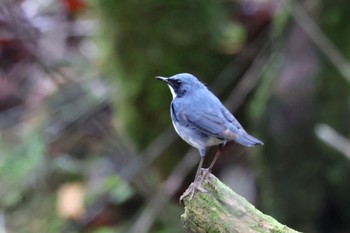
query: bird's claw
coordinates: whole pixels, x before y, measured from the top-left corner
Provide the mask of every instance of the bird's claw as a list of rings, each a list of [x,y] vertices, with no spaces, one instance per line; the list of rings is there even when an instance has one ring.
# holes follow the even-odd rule
[[[206,169],[202,169],[203,173],[202,171],[202,175],[200,179],[200,183],[202,183],[204,181],[206,183],[208,183],[208,179],[207,181],[209,175],[211,172],[208,168]]]
[[[201,182],[195,181],[193,182],[192,182],[188,188],[183,194],[180,198],[179,200],[181,204],[181,202],[185,197],[189,196],[189,201],[191,201],[194,195],[196,189],[200,191],[201,192],[205,193],[208,191],[206,190],[201,186]]]

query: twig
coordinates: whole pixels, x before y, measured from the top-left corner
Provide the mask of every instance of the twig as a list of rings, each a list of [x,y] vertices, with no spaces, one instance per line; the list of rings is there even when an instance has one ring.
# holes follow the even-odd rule
[[[345,155],[346,158],[350,159],[350,140],[349,140],[340,134],[338,132],[328,125],[324,124],[318,124],[315,128],[315,132],[317,137],[325,143]]]
[[[289,7],[284,0],[280,0],[283,4],[285,9],[290,13],[293,18],[315,44],[326,56],[329,60],[338,70],[342,76],[350,82],[350,64],[336,47],[327,37],[301,5],[297,1],[293,1]]]
[[[191,149],[185,156],[175,168],[172,172],[168,178],[160,187],[157,192],[151,200],[140,214],[138,218],[133,225],[127,232],[132,233],[136,232],[139,233],[147,233],[155,220],[156,219],[166,203],[168,202],[171,197],[180,186],[185,177],[184,174],[188,174],[198,161],[194,158],[198,158],[197,150]]]
[[[243,102],[252,89],[257,85],[257,83],[265,69],[270,62],[271,57],[272,53],[270,51],[270,45],[266,44],[261,50],[254,60],[252,64],[240,81],[235,87],[231,94],[225,102],[226,105],[230,105],[230,110],[234,112]]]

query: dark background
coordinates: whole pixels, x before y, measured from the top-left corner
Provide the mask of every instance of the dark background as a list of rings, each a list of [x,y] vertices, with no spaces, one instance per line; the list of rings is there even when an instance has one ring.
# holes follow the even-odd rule
[[[264,147],[246,148],[230,143],[212,172],[262,211],[294,229],[305,232],[350,232],[350,83],[350,2],[343,0],[314,0],[296,1],[256,0],[220,1],[212,0],[190,0],[172,1],[150,0],[139,1],[29,0],[5,1],[0,2],[0,232],[88,232],[99,233],[120,232],[141,233],[186,232],[179,221],[184,207],[178,203],[178,198],[192,181],[199,158],[198,153],[178,137],[172,127],[169,112],[171,94],[164,84],[155,80],[155,76],[168,76],[184,72],[193,73],[212,90],[250,133],[264,141]],[[216,148],[208,150],[205,165],[209,165]]]

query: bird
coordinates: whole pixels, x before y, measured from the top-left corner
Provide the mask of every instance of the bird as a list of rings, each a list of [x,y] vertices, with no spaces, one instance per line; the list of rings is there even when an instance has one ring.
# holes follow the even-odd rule
[[[199,175],[202,168],[207,147],[218,146],[218,150],[209,166],[205,171],[206,175],[210,173],[216,161],[220,155],[226,143],[232,141],[243,146],[248,147],[259,145],[263,145],[263,142],[247,133],[239,122],[212,92],[200,81],[194,75],[187,73],[180,73],[169,77],[156,76],[155,78],[164,82],[168,85],[173,98],[170,105],[170,113],[173,126],[178,135],[187,143],[199,151],[200,159],[195,178],[185,193],[180,198],[180,202],[185,197],[189,195],[189,200],[191,200],[194,194],[196,189],[202,192],[207,192],[201,185],[204,175],[201,180]]]

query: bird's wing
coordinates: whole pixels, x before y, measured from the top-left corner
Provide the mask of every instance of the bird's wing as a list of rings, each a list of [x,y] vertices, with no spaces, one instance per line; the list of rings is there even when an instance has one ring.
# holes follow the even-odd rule
[[[239,130],[244,130],[240,123],[238,121],[225,107],[221,107],[221,112],[226,119],[233,124],[233,126]]]
[[[177,120],[183,125],[197,129],[202,132],[209,135],[225,140],[234,140],[245,132],[241,125],[234,117],[222,104],[217,97],[210,92],[206,91],[207,92],[196,92],[196,96],[193,96],[192,101],[188,101],[188,99],[178,98],[180,99],[174,99],[171,106],[172,117]]]
[[[189,113],[182,113],[181,116],[182,119],[187,122],[190,127],[193,127],[207,134],[221,139],[228,140],[233,140],[239,136],[238,130],[232,130],[232,127],[229,127],[231,123],[230,124],[224,115],[220,113],[209,112],[211,111],[201,112],[196,111]]]

